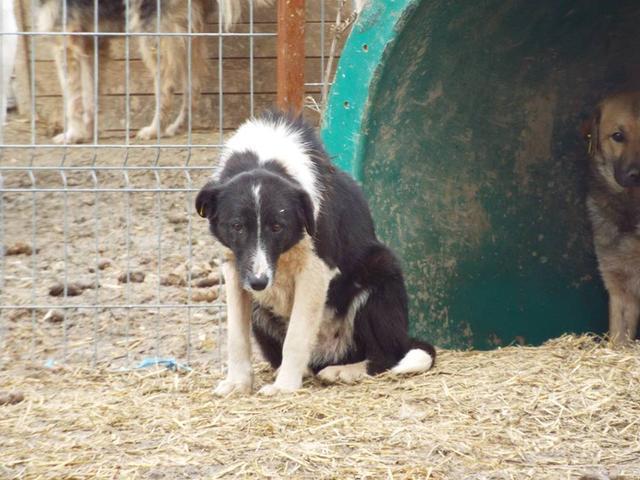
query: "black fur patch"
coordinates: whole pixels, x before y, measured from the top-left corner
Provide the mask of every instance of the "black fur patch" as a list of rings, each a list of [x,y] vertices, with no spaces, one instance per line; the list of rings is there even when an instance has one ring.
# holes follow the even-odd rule
[[[224,183],[235,176],[258,168],[259,164],[259,160],[256,154],[250,151],[243,152],[236,152],[232,153],[225,163],[225,167],[219,178],[219,183]]]
[[[264,357],[272,366],[275,369],[279,368],[282,361],[282,354],[283,340],[286,334],[286,323],[283,319],[275,315],[267,309],[258,305],[254,305],[252,320],[252,331]]]
[[[114,22],[123,22],[125,14],[125,4],[123,0],[101,0],[97,2],[94,0],[67,0],[67,12],[69,12],[69,16],[84,15],[89,15],[93,18],[96,2],[98,9],[98,17],[99,21]],[[59,2],[62,6],[62,1]]]

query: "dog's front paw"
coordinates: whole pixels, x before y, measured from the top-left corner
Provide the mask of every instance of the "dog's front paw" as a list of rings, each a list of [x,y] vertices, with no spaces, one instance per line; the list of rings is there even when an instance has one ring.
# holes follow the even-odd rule
[[[179,132],[182,127],[182,123],[177,123],[176,121],[176,123],[169,125],[165,130],[165,135],[166,137],[170,137],[174,136]]]
[[[264,386],[260,389],[259,394],[267,396],[271,396],[291,393],[299,390],[302,386],[302,375],[294,374],[286,375],[280,370],[275,382]]]
[[[141,129],[137,132],[136,137],[137,139],[146,140],[152,139],[158,137],[158,131],[155,125],[150,125]]]
[[[80,132],[71,129],[53,137],[52,141],[56,144],[73,144],[84,143],[87,139],[86,135]]]
[[[265,396],[273,396],[292,393],[298,390],[301,387],[278,386],[276,383],[264,385],[257,394]]]
[[[367,375],[365,365],[360,363],[355,364],[327,366],[316,375],[322,382],[329,383],[337,383],[341,382],[350,384],[355,383],[363,378]]]
[[[251,380],[238,381],[236,380],[225,379],[220,382],[214,390],[214,395],[224,397],[236,393],[245,394],[249,394],[252,389],[252,384]]]

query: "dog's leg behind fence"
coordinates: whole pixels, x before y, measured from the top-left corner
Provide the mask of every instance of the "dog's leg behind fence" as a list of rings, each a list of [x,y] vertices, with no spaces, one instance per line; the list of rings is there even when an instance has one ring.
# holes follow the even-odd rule
[[[198,98],[200,93],[200,79],[204,78],[204,73],[206,62],[206,52],[205,41],[203,37],[193,37],[192,32],[201,33],[205,30],[204,25],[205,13],[199,2],[188,1],[186,5],[188,9],[186,16],[186,24],[180,25],[180,31],[185,32],[185,37],[165,39],[165,46],[163,51],[167,51],[170,58],[162,62],[169,71],[170,81],[179,79],[180,83],[179,87],[182,93],[182,101],[178,116],[166,129],[164,133],[168,136],[173,136],[184,126],[187,116],[189,103]],[[192,62],[192,57],[196,59],[195,63]]]
[[[78,59],[80,70],[82,97],[82,108],[83,106],[82,121],[83,127],[88,139],[94,136],[95,115],[97,113],[95,101],[96,90],[95,89],[96,85],[94,76],[98,74],[94,69],[93,63],[97,63],[87,55],[80,55]],[[97,143],[97,138],[93,138],[94,143]],[[98,54],[95,51],[93,55]]]
[[[168,136],[173,136],[181,130],[190,116],[189,109],[190,104],[192,113],[197,101],[200,97],[202,80],[205,76],[206,65],[204,61],[206,58],[206,46],[202,37],[189,37],[190,48],[186,42],[177,49],[176,54],[185,58],[180,64],[173,67],[176,71],[180,71],[182,98],[180,110],[178,115],[172,124],[166,128],[165,133]],[[192,126],[192,118],[187,126],[190,133]],[[195,63],[191,62],[193,58],[197,59]]]
[[[54,49],[54,57],[61,87],[66,85],[65,112],[64,131],[53,139],[54,143],[64,144],[65,143],[76,143],[81,142],[87,139],[88,135],[84,122],[84,100],[85,96],[82,91],[83,87],[80,57],[76,48],[66,48],[62,45]],[[71,44],[74,40],[70,37],[66,43]]]
[[[186,70],[182,80],[183,89],[182,87],[182,97],[180,109],[178,115],[174,121],[166,128],[165,133],[168,136],[174,136],[184,125],[187,115],[188,106],[189,100],[189,95],[187,91],[189,87],[189,83],[187,79],[187,74]]]
[[[174,56],[177,52],[168,49],[171,41],[175,42],[174,38],[165,41],[161,40],[158,45],[154,45],[155,41],[142,37],[140,41],[142,58],[145,64],[153,76],[154,82],[154,91],[159,98],[156,99],[154,116],[150,124],[139,131],[137,137],[143,139],[150,139],[162,136],[162,130],[168,119],[171,111],[173,82],[173,74],[175,70],[172,66],[172,63],[178,61]],[[160,48],[160,55],[158,55],[157,48]]]

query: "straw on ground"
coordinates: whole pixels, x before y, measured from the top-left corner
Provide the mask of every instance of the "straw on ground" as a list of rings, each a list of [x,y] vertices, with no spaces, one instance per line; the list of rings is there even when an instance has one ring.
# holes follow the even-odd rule
[[[217,478],[221,477],[360,478],[503,479],[640,478],[640,345],[616,351],[590,337],[566,336],[536,348],[511,347],[488,352],[441,352],[436,367],[427,374],[399,379],[386,376],[370,379],[357,386],[325,386],[310,380],[299,394],[274,399],[251,396],[216,399],[210,391],[221,375],[197,366],[188,374],[160,370],[117,373],[104,370],[61,368],[50,370],[19,363],[0,372],[1,388],[24,393],[24,400],[17,404],[0,406],[0,478]],[[272,372],[262,364],[257,375],[258,386],[272,379]]]

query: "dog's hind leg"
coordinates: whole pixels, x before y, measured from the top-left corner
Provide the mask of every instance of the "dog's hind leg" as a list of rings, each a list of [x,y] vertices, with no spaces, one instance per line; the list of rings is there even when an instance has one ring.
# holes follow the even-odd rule
[[[326,383],[355,383],[368,375],[367,372],[367,360],[360,362],[342,365],[333,365],[326,367],[319,372],[318,371],[317,377],[322,381]]]
[[[184,125],[188,112],[189,98],[191,97],[192,112],[194,111],[195,101],[193,88],[190,93],[189,90],[190,86],[188,80],[187,72],[186,71],[182,82],[182,99],[179,113],[175,120],[165,130],[165,135],[169,137],[173,136],[181,130]],[[192,84],[193,82],[193,76],[192,78]]]
[[[204,31],[205,19],[205,6],[207,2],[195,0],[191,3],[191,16],[186,8],[186,3],[172,1],[161,16],[161,31],[186,34],[169,38],[162,38],[159,43],[160,59],[158,63],[157,43],[153,37],[147,39],[142,38],[140,43],[143,60],[154,77],[156,97],[155,115],[150,125],[141,129],[138,133],[138,138],[147,139],[163,135],[174,136],[184,125],[187,115],[189,96],[188,91],[189,87],[187,71],[189,59],[189,40],[192,46],[192,84],[197,87],[192,90],[192,97],[196,97],[199,91],[200,71],[206,65],[206,51],[203,38],[188,37],[188,32],[199,33]],[[177,118],[169,125],[173,95],[173,88],[178,81],[182,83],[182,104]],[[134,26],[143,25],[137,20],[133,21]]]
[[[4,124],[6,116],[7,101],[9,86],[15,60],[17,47],[17,36],[13,35],[2,35],[0,38],[0,52],[1,56],[0,63],[0,142],[3,141]],[[17,27],[13,9],[13,1],[9,0],[0,6],[0,29],[5,33],[17,32]]]
[[[174,136],[184,125],[186,118],[190,94],[189,89],[186,57],[188,52],[186,46],[186,40],[181,38],[174,38],[162,43],[166,50],[167,60],[162,62],[165,78],[164,82],[168,83],[173,82],[176,77],[180,79],[181,85],[182,99],[180,109],[177,117],[164,131],[165,136]],[[168,122],[170,118],[170,110],[160,112],[164,121]],[[191,80],[193,81],[193,70]]]
[[[614,288],[609,281],[607,285],[610,297],[609,302],[609,323],[610,337],[615,344],[622,345],[634,340],[637,333],[638,321],[640,314],[640,303],[638,299],[627,292]]]
[[[85,53],[79,56],[80,69],[81,75],[82,94],[83,106],[83,115],[82,117],[83,127],[88,139],[94,135],[94,123],[96,110],[95,101],[94,79],[98,72],[94,72],[93,63],[93,56]],[[91,48],[86,50],[92,50]],[[93,140],[97,141],[97,138]]]
[[[175,120],[165,129],[164,134],[165,136],[169,137],[173,136],[181,130],[184,125],[185,121],[187,117],[187,109],[189,101],[189,95],[183,89],[181,105],[179,113]],[[186,89],[187,82],[185,80],[184,84]]]
[[[636,306],[635,310],[636,314],[627,318],[626,327],[627,334],[629,341],[633,341],[636,339],[638,332],[638,327],[640,322],[639,313],[640,309],[638,305],[638,300],[636,299]]]
[[[157,47],[153,38],[140,37],[140,49],[145,64],[153,77],[154,81],[155,102],[154,117],[149,125],[139,130],[137,134],[137,138],[146,140],[162,136],[163,127],[167,122],[169,118],[171,110],[173,93],[173,82],[174,70],[172,62],[179,61],[171,54],[175,53],[168,46],[180,40],[173,39],[162,39],[160,42],[160,62],[157,61]]]
[[[435,358],[435,351],[430,344],[411,339],[408,335],[408,299],[400,266],[392,252],[382,245],[374,245],[368,251],[354,275],[354,281],[368,292],[367,300],[357,312],[354,323],[354,337],[360,351],[364,352],[366,363],[366,374],[375,375],[388,370],[396,374],[426,372],[432,365]]]
[[[195,111],[195,107],[201,91],[201,84],[207,69],[207,51],[204,37],[188,37],[174,38],[172,42],[168,43],[168,47],[172,49],[170,53],[173,59],[170,67],[173,71],[173,77],[180,80],[181,84],[182,100],[179,113],[175,120],[165,130],[165,136],[174,136],[184,125],[188,115],[189,100],[191,104],[191,112]],[[192,5],[191,18],[191,31],[195,33],[201,33],[205,31],[205,7],[202,2],[194,1]],[[174,15],[175,21],[173,25],[174,30],[189,32],[189,22],[184,11],[182,16]],[[187,75],[190,68],[191,76]]]
[[[191,114],[195,112],[197,101],[200,97],[202,79],[205,77],[207,60],[206,55],[206,50],[203,38],[194,37],[192,40],[191,59],[191,77],[189,78],[188,72],[186,64],[179,67],[182,71],[181,77],[182,87],[182,100],[180,110],[178,115],[174,122],[168,126],[164,132],[166,136],[173,136],[182,129],[189,114],[188,108],[190,100],[191,106]],[[181,54],[186,56],[189,52],[185,49]]]
[[[58,40],[54,53],[54,57],[65,104],[65,123],[63,132],[53,138],[53,143],[64,144],[80,143],[90,138],[84,122],[84,97],[82,75],[82,59],[86,52],[83,51],[82,38],[79,42],[69,37],[65,49],[62,39]]]

